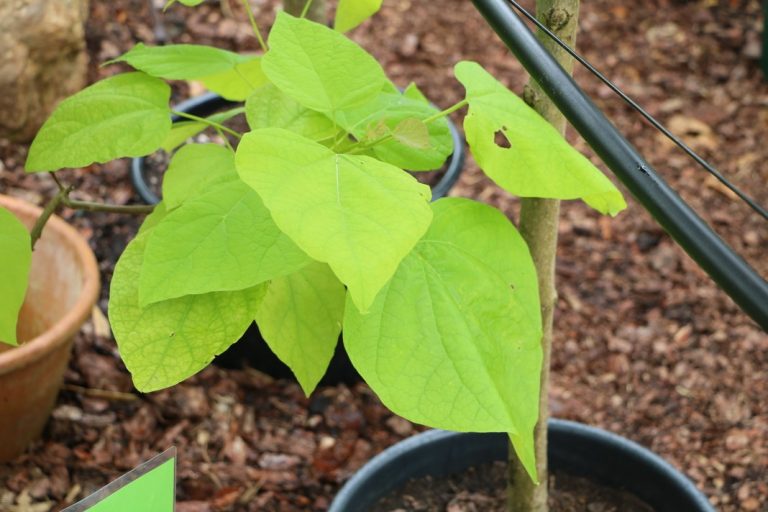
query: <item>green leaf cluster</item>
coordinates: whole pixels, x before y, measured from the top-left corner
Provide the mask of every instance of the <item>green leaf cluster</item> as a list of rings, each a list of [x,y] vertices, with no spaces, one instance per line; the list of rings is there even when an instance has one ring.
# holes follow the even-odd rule
[[[80,166],[121,157],[146,155],[160,148],[174,152],[163,183],[163,200],[122,255],[112,278],[109,317],[123,358],[139,390],[150,391],[170,386],[201,370],[256,322],[272,350],[293,370],[305,393],[310,394],[325,372],[342,328],[351,360],[372,388],[393,411],[418,423],[455,430],[507,432],[534,479],[533,430],[538,415],[541,321],[536,275],[527,246],[511,222],[494,208],[466,199],[450,198],[431,203],[431,190],[405,171],[437,170],[454,150],[446,116],[468,104],[464,125],[469,145],[480,168],[509,193],[525,197],[580,198],[603,213],[615,214],[626,204],[610,181],[521,100],[475,63],[459,62],[454,72],[466,91],[466,99],[443,112],[436,110],[413,83],[401,92],[389,80],[376,59],[342,34],[378,10],[382,1],[340,1],[335,29],[280,13],[269,36],[269,50],[262,56],[249,57],[196,45],[139,46],[117,59],[139,70],[103,80],[62,103],[35,139],[26,165],[30,172]],[[198,80],[228,98],[244,101],[244,106],[203,119],[193,118],[170,127],[169,86],[163,80]],[[244,113],[249,128],[236,145],[184,144],[193,134]]]

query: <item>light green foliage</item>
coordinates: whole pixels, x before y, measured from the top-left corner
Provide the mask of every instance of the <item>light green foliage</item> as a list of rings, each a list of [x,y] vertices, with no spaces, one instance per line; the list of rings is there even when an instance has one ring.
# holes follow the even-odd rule
[[[434,220],[429,230],[400,265],[391,281],[384,287],[367,314],[361,314],[352,302],[347,301],[344,323],[345,346],[355,366],[371,387],[392,411],[412,421],[434,427],[460,431],[512,433],[518,441],[517,449],[530,462],[533,456],[533,429],[537,419],[539,376],[542,357],[540,344],[541,327],[535,269],[526,245],[511,223],[498,211],[480,203],[456,198],[433,202]]]
[[[178,208],[169,212],[149,234],[140,279],[139,304],[143,306],[173,298],[218,291],[242,290],[274,278],[292,273],[309,263],[308,257],[284,234],[278,229],[258,195],[242,181],[238,179],[219,184],[198,196],[189,198]]]
[[[190,144],[182,147],[174,155],[163,178],[162,190],[164,203],[170,211],[182,204],[186,199],[200,194],[208,189],[214,182],[237,180],[238,176],[234,166],[234,154],[226,148],[215,144]]]
[[[214,92],[231,101],[245,101],[255,89],[268,83],[268,79],[261,69],[261,57],[252,57],[237,64],[234,68],[214,74],[206,76],[200,78],[200,80],[209,90]]]
[[[352,299],[361,311],[366,311],[379,291],[391,277],[400,262],[426,230],[431,220],[430,190],[402,170],[369,157],[337,154],[323,146],[293,133],[279,129],[262,129],[245,134],[237,150],[236,166],[241,178],[258,192],[280,229],[294,240],[312,258],[329,264],[340,280],[348,286]]]
[[[265,291],[265,285],[232,292],[217,292],[183,297],[150,305],[143,308],[139,306],[139,284],[146,238],[153,230],[148,230],[130,243],[117,263],[110,287],[109,319],[122,358],[131,374],[135,387],[145,393],[174,385],[203,369],[220,353],[241,337],[251,322]]]
[[[16,331],[19,312],[23,303],[28,285],[28,278],[31,261],[31,246],[29,233],[24,225],[8,210],[0,208],[0,342],[16,345],[18,340]]]
[[[426,149],[430,147],[429,132],[426,124],[419,119],[413,118],[407,118],[397,124],[392,131],[393,138],[406,146],[418,149]]]
[[[339,125],[365,143],[374,141],[385,136],[391,136],[372,147],[373,154],[378,158],[399,167],[415,171],[430,170],[440,168],[453,150],[453,143],[447,121],[441,118],[426,125],[428,136],[426,147],[418,148],[393,136],[401,124],[408,120],[423,120],[439,112],[414,93],[415,86],[411,86],[404,95],[397,92],[380,92],[374,100],[359,107],[336,112],[334,118]]]
[[[278,15],[269,37],[270,49],[263,58],[262,67],[269,80],[283,92],[307,108],[322,112],[333,112],[358,106],[374,99],[386,84],[387,80],[379,63],[364,50],[341,34],[319,24],[303,19],[299,19],[282,12]]]
[[[228,51],[208,46],[188,44],[179,44],[160,46],[147,46],[139,42],[128,52],[110,62],[126,62],[136,69],[155,77],[173,80],[191,80],[231,70],[238,64],[245,61],[247,57]]]
[[[68,167],[82,167],[95,162],[106,162],[117,158],[144,156],[159,148],[170,130],[171,124],[168,105],[171,89],[161,80],[139,72],[118,75],[98,82],[63,101],[39,131],[30,148],[26,166],[28,172],[48,171]]]
[[[332,120],[323,114],[306,108],[288,96],[271,84],[267,84],[256,90],[246,101],[246,117],[251,130],[262,128],[283,128],[316,141],[331,139],[338,131]]]
[[[160,148],[169,153],[189,139],[209,127],[207,123],[196,121],[181,121],[173,123],[171,129]],[[220,124],[246,111],[243,107],[237,107],[226,111],[217,113],[207,117],[206,119]]]
[[[580,198],[598,211],[614,215],[626,207],[623,197],[613,184],[590,161],[569,145],[557,131],[523,101],[497,81],[478,64],[471,62],[460,62],[455,69],[456,76],[466,89],[470,108],[464,123],[467,140],[479,165],[500,187],[517,196],[565,199]],[[508,142],[510,147],[501,147],[494,139],[502,135]]]
[[[256,320],[263,337],[272,350],[294,373],[307,396],[313,391],[324,374],[333,355],[341,329],[346,292],[344,287],[326,264],[313,262],[295,273],[271,281],[256,316]]]
[[[341,32],[345,32],[354,28],[373,15],[381,9],[382,0],[339,0],[336,12],[334,24],[334,28]]]

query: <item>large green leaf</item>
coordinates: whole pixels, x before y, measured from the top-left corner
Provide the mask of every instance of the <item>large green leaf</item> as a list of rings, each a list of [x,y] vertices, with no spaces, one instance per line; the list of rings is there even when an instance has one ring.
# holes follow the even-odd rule
[[[201,77],[200,80],[208,89],[231,101],[243,101],[247,99],[254,90],[268,83],[268,79],[262,70],[260,57],[252,57],[239,63],[231,69],[217,73]]]
[[[196,196],[209,188],[212,183],[227,180],[237,180],[238,176],[234,164],[234,153],[227,148],[214,144],[190,144],[179,149],[174,155],[163,178],[162,190],[164,202],[169,210],[173,209],[181,205],[187,198]]]
[[[334,28],[341,32],[345,32],[354,28],[373,15],[381,9],[382,0],[339,0],[335,17]]]
[[[461,62],[456,65],[455,74],[465,87],[470,108],[464,123],[466,138],[479,165],[500,187],[517,196],[568,199],[580,198],[598,211],[614,215],[626,207],[623,197],[610,180],[567,142],[560,133],[522,100],[497,81],[478,64],[473,62]],[[507,139],[499,141],[497,136]]]
[[[433,202],[434,219],[430,229],[400,265],[394,276],[375,300],[368,314],[361,314],[352,302],[347,302],[344,323],[344,342],[352,362],[369,385],[392,411],[412,421],[438,428],[475,432],[507,432],[513,434],[527,467],[535,476],[533,430],[538,414],[539,380],[542,358],[540,343],[541,327],[535,269],[526,245],[511,223],[498,211],[486,205],[465,199],[451,198]]]
[[[170,96],[170,87],[161,80],[138,72],[119,75],[97,82],[62,102],[43,126],[30,147],[25,169],[29,172],[48,171],[68,167],[82,167],[95,162],[103,163],[121,157],[137,157],[147,155],[160,147],[171,127],[168,103]]]
[[[285,93],[306,107],[320,112],[332,112],[361,105],[375,98],[388,81],[379,63],[359,46],[341,34],[322,25],[280,12],[269,36],[270,49],[263,58],[262,68],[269,80]]]
[[[390,278],[400,262],[426,230],[432,217],[428,202],[431,195],[428,187],[419,183],[404,171],[369,157],[336,154],[324,146],[283,129],[261,129],[245,135],[239,145],[236,156],[236,166],[241,178],[258,192],[280,229],[312,258],[329,264],[341,281],[346,284],[356,305],[365,312],[383,286]]]
[[[170,212],[149,234],[141,275],[139,299],[141,306],[188,295],[220,291],[231,291],[245,289],[274,278],[292,273],[309,263],[309,258],[285,235],[278,229],[258,195],[246,184],[237,179],[218,184],[203,194],[188,199],[178,208]]]
[[[441,167],[453,150],[453,142],[447,122],[444,118],[438,119],[426,125],[427,139],[427,147],[415,147],[394,136],[405,121],[423,120],[439,112],[424,100],[413,97],[413,93],[403,94],[396,92],[381,92],[375,100],[357,108],[351,108],[336,112],[333,116],[338,124],[363,142],[370,142],[386,135],[393,136],[372,147],[374,153],[379,159],[405,169],[416,171],[437,169]]]
[[[283,128],[299,134],[316,141],[328,139],[334,136],[338,131],[332,120],[323,114],[306,108],[288,96],[271,84],[267,84],[256,90],[246,101],[246,116],[251,130],[262,128]]]
[[[346,289],[326,264],[313,262],[295,273],[271,281],[266,294],[256,314],[256,320],[263,337],[274,353],[293,371],[306,395],[311,394],[324,374],[333,355],[341,329],[343,317]]]
[[[139,42],[129,51],[111,62],[126,62],[136,69],[155,77],[173,80],[191,80],[232,70],[237,65],[248,59],[236,53],[204,45],[179,44],[160,46],[147,46]]]
[[[0,208],[0,274],[2,278],[0,282],[0,341],[13,345],[17,345],[17,326],[18,316],[26,293],[31,262],[31,245],[29,233],[24,225],[11,213],[7,209]]]
[[[143,308],[139,306],[139,284],[147,235],[152,233],[153,228],[146,231],[129,244],[116,265],[110,288],[109,320],[122,358],[132,376],[134,384],[140,391],[149,392],[174,385],[203,369],[219,354],[240,338],[250,324],[266,289],[265,285],[232,292],[219,292],[183,297],[154,304]]]

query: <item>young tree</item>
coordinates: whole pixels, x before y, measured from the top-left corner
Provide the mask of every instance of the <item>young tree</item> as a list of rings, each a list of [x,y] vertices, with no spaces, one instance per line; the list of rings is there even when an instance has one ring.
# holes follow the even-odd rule
[[[555,268],[560,200],[554,199],[522,198],[519,229],[528,245],[537,271],[542,315],[542,337],[541,341],[543,353],[539,418],[535,432],[537,466],[540,484],[536,485],[528,476],[527,472],[516,456],[514,450],[510,448],[510,488],[509,511],[514,512],[544,512],[548,511],[547,500],[547,435],[549,372],[552,337],[553,318],[557,297],[555,282]],[[537,17],[551,30],[572,47],[575,45],[578,27],[579,0],[536,0]],[[531,80],[525,92],[525,100],[559,131],[564,134],[566,124],[565,119],[557,108],[542,91],[536,82]],[[573,73],[573,59],[545,34],[539,32],[538,36],[544,45],[567,71]]]

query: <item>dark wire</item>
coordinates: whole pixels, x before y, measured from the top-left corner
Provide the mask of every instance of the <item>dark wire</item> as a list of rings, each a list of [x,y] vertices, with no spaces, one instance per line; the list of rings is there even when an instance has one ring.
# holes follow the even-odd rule
[[[535,17],[526,10],[515,0],[505,0],[567,52],[635,110],[639,113],[653,126],[679,147],[707,171],[745,202],[756,212],[768,221],[768,211],[761,206],[729,181],[713,166],[700,156],[665,127],[584,58],[563,41]]]

